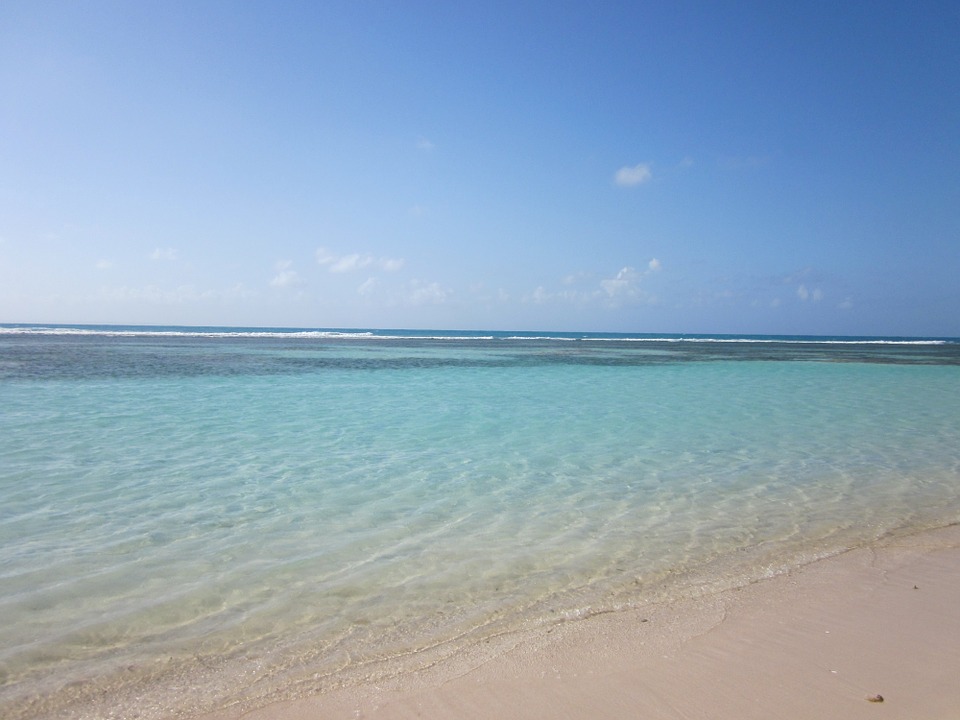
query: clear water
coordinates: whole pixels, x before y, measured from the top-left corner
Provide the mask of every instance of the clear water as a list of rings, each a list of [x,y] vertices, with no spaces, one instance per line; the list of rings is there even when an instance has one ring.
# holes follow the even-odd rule
[[[153,718],[206,710],[242,696],[255,702],[427,664],[492,635],[614,609],[737,585],[882,536],[960,522],[960,343],[872,339],[743,338],[287,331],[163,328],[36,328],[0,325],[0,715],[11,718],[103,716],[104,706]]]

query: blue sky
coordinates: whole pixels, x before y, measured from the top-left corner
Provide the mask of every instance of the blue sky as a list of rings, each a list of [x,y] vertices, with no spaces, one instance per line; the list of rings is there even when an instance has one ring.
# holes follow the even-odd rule
[[[960,6],[955,2],[649,2],[596,4],[553,2],[56,2],[8,0],[0,5],[0,322],[55,322],[668,332],[960,335]]]

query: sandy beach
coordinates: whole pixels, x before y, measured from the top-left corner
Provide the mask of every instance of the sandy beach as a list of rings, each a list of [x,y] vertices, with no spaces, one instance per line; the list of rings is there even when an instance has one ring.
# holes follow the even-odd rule
[[[423,671],[385,681],[357,685],[251,710],[237,707],[206,716],[206,720],[262,720],[330,718],[478,718],[663,719],[724,718],[750,719],[835,718],[957,718],[960,708],[960,525],[888,540],[873,547],[853,550],[720,595],[686,599],[664,606],[640,608],[567,622],[534,635],[504,636]]]

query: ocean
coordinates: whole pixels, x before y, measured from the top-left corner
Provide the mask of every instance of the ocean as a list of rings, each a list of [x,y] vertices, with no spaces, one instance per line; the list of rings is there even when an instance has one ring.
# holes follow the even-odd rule
[[[947,338],[854,338],[24,325],[6,324],[0,328],[0,711],[3,718],[172,717],[209,711],[240,700],[252,705],[432,665],[486,639],[602,613],[734,588],[879,539],[960,522],[960,340]]]

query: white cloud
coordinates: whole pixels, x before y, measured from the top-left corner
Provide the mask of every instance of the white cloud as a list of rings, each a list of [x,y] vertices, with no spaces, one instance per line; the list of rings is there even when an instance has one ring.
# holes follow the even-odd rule
[[[276,274],[270,281],[270,286],[279,288],[292,287],[300,284],[301,280],[297,272],[292,269],[292,262],[288,260],[279,260],[275,266]]]
[[[778,297],[770,301],[770,307],[773,308],[777,308],[779,307],[781,303],[781,299]]]
[[[652,177],[651,168],[649,164],[642,163],[632,167],[625,166],[619,169],[615,174],[614,178],[617,185],[626,187],[635,186],[649,181]]]
[[[270,286],[280,288],[293,287],[299,285],[301,281],[298,275],[295,271],[282,271],[273,277],[270,281]]]
[[[411,283],[409,292],[407,296],[407,301],[412,305],[440,304],[444,303],[450,295],[449,291],[444,289],[437,282],[427,283],[423,283],[415,280]]]
[[[106,259],[101,259],[97,261],[95,266],[97,270],[104,271],[112,269],[114,265],[113,261]]]
[[[149,259],[153,261],[174,261],[178,259],[178,252],[175,248],[157,248],[149,255]]]
[[[379,264],[382,269],[387,272],[396,272],[403,268],[405,263],[404,259],[398,258],[397,259],[391,258],[380,258]]]
[[[345,273],[364,268],[373,263],[374,259],[371,255],[354,253],[349,255],[343,256],[333,262],[330,268],[330,272],[341,273]]]
[[[797,289],[796,293],[798,297],[801,301],[806,301],[809,297],[809,291],[805,285],[801,284]]]
[[[839,303],[837,307],[842,310],[847,310],[851,309],[854,305],[852,298],[848,297]]]
[[[639,276],[634,268],[627,266],[621,269],[614,278],[602,280],[600,284],[602,288],[610,298],[632,294],[633,287]]]
[[[812,299],[813,302],[819,302],[823,296],[822,290],[820,288],[816,288],[811,291],[802,283],[797,289],[797,295],[800,300],[805,302],[806,301]]]
[[[820,288],[813,289],[812,298],[814,302],[818,302],[822,300],[823,294]]]
[[[567,289],[556,292],[552,292],[539,285],[532,293],[523,296],[520,301],[525,304],[531,302],[535,304],[560,303],[571,303],[577,305],[585,305],[602,297],[603,293],[598,289],[587,290]],[[506,300],[508,296],[501,290],[501,300]]]
[[[542,286],[538,286],[533,292],[532,297],[533,302],[538,304],[542,304],[549,301],[553,297]]]
[[[270,286],[282,288],[285,287],[291,287],[300,284],[300,279],[296,271],[281,271],[270,280]]]
[[[363,283],[358,287],[357,291],[360,295],[367,296],[371,294],[375,289],[378,282],[375,277],[370,277]]]
[[[418,138],[416,145],[417,149],[427,152],[431,151],[435,149],[435,145],[429,140],[422,136]]]
[[[315,255],[318,265],[327,266],[330,273],[346,273],[361,270],[375,264],[385,272],[396,272],[403,268],[405,260],[401,258],[390,258],[386,257],[376,258],[368,253],[355,253],[339,256],[332,253],[323,246],[316,250]]]
[[[632,266],[624,266],[612,277],[596,280],[591,273],[581,272],[563,277],[560,281],[564,288],[556,291],[540,286],[522,298],[522,302],[540,304],[560,302],[584,306],[597,303],[611,307],[618,307],[625,303],[655,303],[657,298],[643,287],[644,279],[655,273],[662,272],[662,263],[653,257],[647,264],[645,269],[641,271]]]
[[[561,284],[568,286],[573,286],[582,284],[588,282],[592,282],[593,277],[594,277],[592,273],[582,271],[577,273],[567,275],[561,279]]]
[[[621,269],[614,278],[602,280],[599,284],[608,297],[635,297],[640,295],[640,283],[643,277],[662,271],[662,264],[658,259],[654,258],[647,263],[647,270],[641,273],[631,266],[626,266]]]
[[[315,253],[317,263],[321,265],[327,265],[335,262],[337,258],[324,247],[319,247]]]

